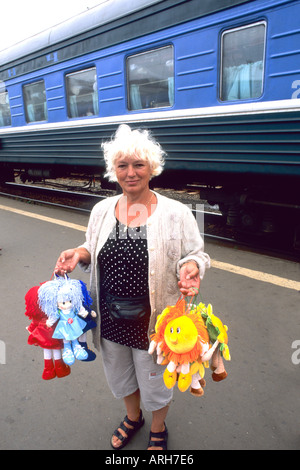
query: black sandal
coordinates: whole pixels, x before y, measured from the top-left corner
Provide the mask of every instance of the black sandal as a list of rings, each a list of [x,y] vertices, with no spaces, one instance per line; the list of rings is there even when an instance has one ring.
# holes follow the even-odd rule
[[[133,436],[143,425],[145,421],[142,412],[142,410],[140,410],[140,414],[139,419],[138,421],[132,421],[128,418],[127,414],[124,419],[120,424],[120,425],[114,432],[112,436],[113,438],[114,436],[122,442],[119,446],[114,446],[111,439],[111,445],[114,450],[118,450],[121,449],[127,445],[127,444]],[[122,429],[126,435],[127,436],[123,436],[118,429]],[[128,428],[124,423],[126,422],[129,426],[132,426],[132,428]]]
[[[150,431],[149,437],[148,448],[149,450],[149,447],[154,447],[154,449],[153,450],[160,448],[159,450],[167,450],[168,431],[167,428],[166,423],[165,426],[165,430],[162,432],[157,432],[157,433]],[[163,440],[156,441],[152,440],[152,438],[156,438],[161,439]]]

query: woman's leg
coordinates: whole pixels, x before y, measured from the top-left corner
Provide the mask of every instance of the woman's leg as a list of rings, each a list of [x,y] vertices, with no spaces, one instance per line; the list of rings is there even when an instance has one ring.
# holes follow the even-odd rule
[[[155,411],[152,411],[152,419],[151,430],[153,433],[157,433],[165,431],[165,420],[169,409],[168,405],[163,408]],[[157,447],[149,447],[148,450],[164,450],[159,448],[159,446]],[[154,441],[159,441],[163,439],[159,438],[152,437],[151,439]]]
[[[165,386],[163,376],[165,367],[154,363],[152,356],[149,355],[147,351],[143,351],[135,350],[133,354],[135,366],[141,396],[141,400],[146,410],[152,412],[151,433],[161,433],[165,431],[165,422],[171,400],[172,402],[173,390],[169,389]],[[160,437],[155,437],[151,434],[151,442],[165,440]],[[160,449],[159,445],[156,450]],[[148,449],[152,450],[152,446]]]
[[[137,422],[139,421],[140,413],[140,392],[138,388],[134,393],[128,396],[123,399],[124,401],[127,412],[127,417],[128,415],[129,420]],[[115,448],[119,447],[122,443],[117,437],[113,435],[112,440],[112,444]],[[119,428],[118,427],[118,430],[123,437],[127,437],[126,432]],[[130,429],[134,428],[128,424],[129,423],[124,422],[125,426]]]

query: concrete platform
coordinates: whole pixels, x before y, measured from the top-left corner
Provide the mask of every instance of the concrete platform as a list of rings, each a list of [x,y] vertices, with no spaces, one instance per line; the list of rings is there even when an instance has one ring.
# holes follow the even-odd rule
[[[226,364],[228,378],[219,384],[212,381],[210,372],[206,371],[207,384],[204,397],[198,398],[175,390],[174,399],[167,419],[170,451],[182,450],[190,453],[195,450],[300,449],[300,356],[293,344],[300,350],[300,324],[299,305],[300,275],[299,264],[206,243],[206,250],[214,261],[202,284],[201,293],[204,303],[212,303],[215,312],[229,327],[230,350],[233,360]],[[58,255],[64,249],[78,245],[84,241],[84,231],[89,216],[49,207],[33,205],[0,197],[0,247],[1,299],[0,316],[0,446],[1,450],[45,449],[54,450],[111,450],[109,441],[112,432],[124,416],[123,403],[113,398],[104,378],[100,354],[94,363],[75,362],[70,377],[48,381],[42,381],[43,359],[42,349],[27,345],[27,338],[24,296],[29,288],[50,278]],[[146,424],[127,446],[125,450],[144,450],[147,445],[151,416],[145,412]],[[77,267],[72,276],[88,282],[87,277]]]

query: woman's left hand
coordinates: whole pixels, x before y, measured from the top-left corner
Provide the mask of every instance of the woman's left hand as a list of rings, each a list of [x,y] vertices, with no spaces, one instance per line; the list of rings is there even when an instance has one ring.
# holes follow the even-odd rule
[[[198,293],[200,286],[200,278],[199,271],[198,267],[195,262],[191,261],[186,263],[181,267],[180,272],[180,280],[178,283],[179,288],[182,294],[188,296],[193,296]]]

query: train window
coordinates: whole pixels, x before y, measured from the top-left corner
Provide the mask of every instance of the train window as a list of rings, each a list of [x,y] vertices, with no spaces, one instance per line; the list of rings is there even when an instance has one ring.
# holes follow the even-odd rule
[[[11,114],[9,102],[8,92],[0,88],[0,127],[5,126],[10,126],[11,124]]]
[[[42,121],[46,121],[48,117],[47,116],[47,108],[46,97],[45,84],[43,80],[37,82],[26,85],[23,86],[23,92],[25,112],[25,116],[28,123]]]
[[[254,24],[224,32],[222,36],[221,59],[221,92],[220,97],[222,101],[242,100],[259,98],[262,94],[263,90],[264,62],[265,48],[265,32],[266,26],[264,22]]]
[[[173,106],[174,102],[174,57],[172,45],[132,56],[127,59],[128,104],[129,110],[133,110]]]
[[[67,94],[68,116],[70,118],[74,118],[97,115],[98,113],[98,99],[97,82],[96,67],[91,68],[66,75],[66,86]]]

